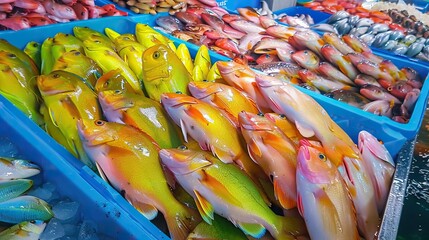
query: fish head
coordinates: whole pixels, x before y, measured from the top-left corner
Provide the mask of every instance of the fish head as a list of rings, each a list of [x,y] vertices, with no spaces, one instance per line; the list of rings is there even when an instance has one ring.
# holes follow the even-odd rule
[[[371,96],[375,98],[381,98],[384,93],[385,95],[386,91],[381,87],[379,87],[371,84],[367,84],[362,86],[361,85],[360,93],[364,96]]]
[[[111,47],[110,43],[108,42],[103,38],[97,35],[92,34],[94,35],[92,35],[83,41],[84,48],[90,51],[96,51],[105,49],[109,49],[112,50]]]
[[[24,231],[28,233],[34,233],[40,235],[44,230],[46,226],[46,224],[44,221],[40,220],[34,220],[30,221],[26,221],[19,224],[20,225],[19,229]]]
[[[58,33],[54,36],[53,41],[53,43],[56,44],[60,45],[63,44],[76,44],[81,46],[83,42],[76,37],[71,34],[62,33]]]
[[[236,62],[232,61],[227,62],[225,61],[217,61],[216,64],[220,74],[228,83],[236,83],[232,85],[235,85],[240,82],[245,78],[254,78],[255,74],[248,66],[240,64]]]
[[[374,157],[371,159],[380,159],[386,162],[392,164],[390,165],[395,166],[393,159],[390,154],[382,143],[374,136],[370,133],[364,130],[363,130],[359,132],[358,139],[358,147],[363,157],[367,155],[363,153],[367,153]]]
[[[306,82],[310,82],[316,79],[317,77],[317,75],[313,72],[307,69],[302,69],[298,71],[298,74],[302,81]]]
[[[251,131],[270,131],[274,129],[274,127],[273,123],[266,118],[263,114],[257,114],[244,111],[240,112],[238,116],[238,120],[242,129],[242,130]]]
[[[176,149],[162,149],[159,151],[159,155],[162,162],[168,169],[176,175],[182,175],[191,173],[199,170],[211,165],[212,161],[210,159],[209,153],[199,150],[193,150],[189,149],[185,146],[180,146]]]
[[[331,163],[323,151],[319,148],[313,147],[313,143],[304,142],[301,139],[297,159],[297,170],[301,173],[303,177],[307,179],[309,182],[317,184],[325,184],[330,183],[332,177],[337,170],[335,166]]]
[[[39,75],[37,78],[37,84],[40,91],[42,95],[54,95],[62,93],[72,92],[76,91],[78,83],[75,81],[83,81],[80,77],[74,74],[70,73],[60,70],[50,72],[52,73],[45,75]]]
[[[297,62],[301,66],[313,66],[319,64],[320,60],[318,56],[313,52],[310,50],[303,50],[295,52],[291,55],[293,60]]]
[[[174,53],[170,49],[170,48],[163,44],[158,44],[149,48],[144,51],[142,59],[143,65],[143,73],[145,77],[145,81],[151,82],[157,79],[164,78],[169,78],[172,66],[167,67],[168,64],[175,64],[173,63],[169,63],[169,60]]]
[[[120,110],[125,111],[135,105],[134,96],[134,95],[125,91],[121,90],[107,90],[98,93],[99,101],[103,109],[103,111],[106,115],[106,110],[115,111],[116,111]]]
[[[76,37],[80,39],[84,39],[88,37],[90,35],[94,33],[94,32],[95,31],[88,27],[84,27],[77,26],[73,27],[73,33]]]
[[[11,52],[3,50],[0,50],[0,62],[5,64],[10,65],[8,66],[14,65],[18,62],[22,62],[18,57],[18,56]]]
[[[186,109],[190,106],[198,103],[200,101],[199,100],[193,97],[184,94],[174,93],[163,93],[161,96],[161,103],[166,111],[168,112],[170,116],[177,124],[180,123],[183,112],[182,110]]]
[[[106,73],[99,78],[98,78],[94,87],[97,93],[98,92],[109,90],[120,90],[132,92],[136,92],[134,90],[129,83],[124,77],[121,73],[122,73],[122,71],[119,67],[118,69],[112,70]]]
[[[83,144],[87,146],[97,146],[101,145],[117,140],[119,135],[116,128],[118,123],[107,122],[102,120],[92,120],[94,121],[89,120],[79,119],[77,122],[78,133]]]
[[[39,174],[41,170],[39,166],[29,161],[21,159],[14,159],[10,158],[0,157],[0,163],[1,161],[2,165],[11,166],[11,168],[13,168],[17,170],[17,172],[24,172],[29,176],[33,176]]]
[[[325,56],[337,55],[341,54],[335,47],[329,44],[326,44],[322,46],[320,52],[321,50],[322,55]]]
[[[193,96],[198,99],[200,99],[205,98],[217,93],[225,91],[224,90],[223,84],[204,80],[204,81],[195,82],[191,81],[188,85],[188,88],[192,96]]]
[[[235,20],[240,20],[244,19],[243,17],[237,14],[226,14],[222,16],[222,20],[227,23],[229,23]]]

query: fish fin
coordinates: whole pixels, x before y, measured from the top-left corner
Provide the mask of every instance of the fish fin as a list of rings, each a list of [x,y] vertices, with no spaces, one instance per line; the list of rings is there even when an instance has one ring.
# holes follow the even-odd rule
[[[174,175],[174,173],[167,167],[163,164],[161,164],[161,166],[163,170],[164,175],[168,185],[173,189],[177,188],[176,187],[176,181]]]
[[[185,143],[186,142],[188,142],[188,138],[186,130],[186,127],[182,119],[180,119],[180,126]]]
[[[302,204],[302,197],[300,193],[298,191],[297,196],[297,207],[299,212],[302,217],[304,217],[305,211],[304,213],[304,208]]]
[[[309,138],[315,135],[314,131],[310,128],[308,127],[303,125],[297,121],[295,121],[295,124],[298,130],[303,137]]]
[[[134,201],[125,193],[125,196],[124,196],[136,209],[137,210],[149,220],[153,220],[158,214],[158,209],[157,209],[152,205],[140,202]]]
[[[333,217],[337,220],[333,221],[323,221],[324,229],[329,232],[334,233],[339,230],[338,229],[335,223],[340,221],[340,220],[337,209],[336,208],[334,204],[330,198],[326,193],[326,192],[321,189],[319,189],[319,190],[313,193],[313,195],[317,202],[318,202],[319,210],[322,213],[334,215]]]
[[[197,208],[200,213],[200,214],[204,220],[205,221],[211,225],[212,224],[212,220],[214,220],[214,209],[210,202],[209,202],[196,190],[194,190],[194,193],[196,197],[195,201],[197,206]]]
[[[210,124],[201,112],[201,111],[191,105],[186,109],[183,111],[192,118],[196,120],[197,121],[201,122],[206,125],[208,125]]]
[[[384,160],[383,161],[388,163],[392,165],[393,166],[395,166],[394,162],[390,154],[382,144],[375,140],[370,142],[367,145],[369,151],[380,159]]]
[[[60,100],[61,104],[66,111],[70,113],[71,116],[73,116],[73,118],[77,120],[77,119],[81,119],[81,116],[78,108],[71,99],[71,98],[67,96],[67,97],[64,98]]]
[[[252,139],[247,145],[247,148],[249,155],[254,162],[257,163],[256,159],[261,157],[262,156],[262,152],[258,145],[257,145],[256,141]]]
[[[266,231],[266,229],[263,225],[259,224],[251,223],[239,223],[238,225],[241,230],[245,233],[255,238],[260,238],[265,235]]]
[[[103,180],[107,182],[109,184],[111,184],[104,172],[101,167],[97,162],[96,164],[95,164],[99,174]]]
[[[218,196],[225,201],[233,205],[237,206],[241,206],[241,202],[224,186],[224,184],[217,180],[215,177],[211,176],[209,172],[203,170],[204,175],[201,180],[200,180],[202,184],[208,188]]]
[[[105,33],[110,39],[111,40],[113,41],[114,40],[118,37],[120,36],[120,34],[112,29],[110,28],[105,28]]]
[[[296,207],[297,204],[295,199],[288,195],[282,188],[278,178],[274,178],[273,183],[274,187],[274,191],[276,198],[280,203],[282,207],[286,209],[290,209]]]
[[[215,148],[213,145],[209,145],[209,147],[205,149],[206,148],[200,147],[204,150],[208,150],[210,149],[215,156],[219,158],[222,162],[229,164],[234,162],[233,159],[233,154],[228,151],[225,151],[219,148]]]

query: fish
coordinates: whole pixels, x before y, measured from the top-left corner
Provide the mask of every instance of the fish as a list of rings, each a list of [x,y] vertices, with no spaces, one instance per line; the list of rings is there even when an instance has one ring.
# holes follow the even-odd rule
[[[290,16],[286,15],[287,16],[282,17],[282,20],[286,21],[286,22],[289,26],[303,28],[310,28],[310,25],[305,21],[297,17]]]
[[[78,19],[75,12],[72,7],[68,6],[67,5],[58,3],[52,0],[46,0],[42,2],[42,3],[47,13],[56,17],[60,19],[74,20]]]
[[[325,44],[321,49],[321,53],[325,59],[331,63],[332,64],[338,67],[340,71],[346,75],[349,79],[353,79],[356,78],[357,74],[359,73],[355,66],[352,63],[348,57],[340,53],[336,48],[329,44]]]
[[[25,192],[32,187],[33,183],[33,181],[29,179],[14,179],[12,180],[0,180],[0,202],[6,201],[14,198],[19,196]]]
[[[191,75],[181,61],[173,51],[165,45],[159,44],[147,49],[146,50],[143,55],[143,84],[149,98],[160,102],[161,93],[172,92],[180,92],[184,94],[189,94],[187,87],[188,83],[193,80]]]
[[[403,101],[406,96],[408,92],[412,91],[413,87],[405,81],[398,81],[386,89],[391,93],[389,94],[391,94],[400,100]]]
[[[150,26],[146,24],[141,23],[137,23],[135,29],[135,33],[137,41],[143,45],[146,49],[151,47],[160,43],[167,45],[171,47],[173,45],[174,47],[174,44],[168,44],[172,41],[154,29]]]
[[[210,82],[215,82],[222,83],[226,84],[226,82],[225,82],[220,74],[219,69],[218,69],[216,64],[213,64],[209,71],[207,75],[206,80]]]
[[[358,53],[369,52],[371,53],[372,51],[368,45],[364,43],[361,39],[353,35],[343,35],[342,38],[343,41],[356,52]]]
[[[255,45],[261,41],[261,40],[266,36],[258,33],[250,33],[248,34],[247,34],[242,38],[239,40],[238,49],[239,49],[241,54],[245,54],[253,49]]]
[[[178,19],[179,19],[182,23],[186,25],[191,24],[201,24],[202,22],[199,16],[196,14],[188,12],[177,12],[173,15]]]
[[[50,207],[48,203],[43,200],[36,197],[32,196],[23,195],[6,201],[0,202],[0,221],[15,224],[20,223],[24,221],[41,220],[46,221],[52,218],[54,214]]]
[[[309,49],[320,56],[322,56],[321,50],[324,45],[326,44],[322,38],[316,33],[315,32],[310,30],[305,30],[307,31],[298,31],[293,35],[293,39]]]
[[[181,30],[185,27],[184,26],[180,20],[173,16],[161,16],[157,18],[156,19],[155,21],[157,25],[163,28],[167,31],[170,32],[177,30]]]
[[[318,66],[317,71],[318,72],[325,76],[326,78],[331,80],[333,81],[337,81],[351,86],[355,86],[355,83],[347,76],[335,67],[329,63],[327,62],[320,62]]]
[[[383,116],[392,117],[392,108],[394,107],[394,103],[392,101],[382,100],[375,100],[362,106],[362,110],[365,111],[370,112],[376,115]]]
[[[106,91],[103,91],[98,94],[101,107],[105,116],[108,121],[113,122],[130,125],[144,132],[154,139],[161,148],[173,148],[182,145],[182,143],[177,130],[173,124],[170,121],[167,114],[163,109],[159,102],[134,93],[118,90],[110,90]]]
[[[134,90],[125,78],[121,74],[121,70],[119,69],[115,69],[103,74],[102,76],[98,78],[94,87],[95,92],[97,93],[108,90],[120,90],[138,94],[142,94],[141,91],[134,91]]]
[[[261,55],[257,58],[255,62],[259,65],[262,64],[270,63],[274,62],[278,62],[281,60],[276,56],[278,55],[272,54],[264,54],[262,55]]]
[[[39,69],[41,65],[41,46],[38,42],[32,41],[31,41],[27,43],[23,50],[34,62]]]
[[[318,72],[319,65],[320,61],[320,59],[315,53],[310,50],[303,50],[292,53],[291,58],[300,66],[314,72]]]
[[[263,72],[270,75],[273,74],[283,74],[290,78],[297,78],[299,77],[298,73],[302,68],[298,65],[294,63],[284,62],[273,62],[271,63],[260,64],[258,65],[252,66],[252,68]]]
[[[84,43],[86,41],[88,42],[95,41],[97,42],[99,46],[103,46],[107,48],[111,49],[114,51],[116,51],[115,45],[111,39],[102,33],[88,27],[74,26],[76,27],[73,27],[73,35]],[[84,46],[85,48],[85,43]]]
[[[421,89],[422,85],[422,80],[418,73],[415,69],[409,67],[405,67],[400,70],[407,80],[407,83],[414,87],[414,88]]]
[[[209,54],[208,49],[205,45],[202,45],[198,50],[194,58],[193,81],[201,81],[205,79],[206,79],[208,73],[211,67],[211,59]],[[201,72],[200,77],[199,77],[195,74],[195,70],[196,68],[200,70]]]
[[[259,17],[260,17],[259,13],[254,10],[253,8],[249,7],[241,7],[236,9],[239,14],[247,20],[252,22],[258,25],[260,25],[260,21]]]
[[[255,101],[261,112],[270,112],[269,106],[259,89],[256,85],[255,78],[256,74],[247,66],[232,61],[228,62],[218,61],[216,64],[222,77],[229,85],[234,87],[240,90],[245,92],[247,94]]]
[[[250,156],[263,170],[267,176],[269,176],[273,183],[275,196],[284,209],[291,209],[297,207],[296,180],[295,182],[296,162],[297,152],[294,143],[272,122],[263,116],[253,113],[243,111],[239,113],[238,117],[240,129],[247,144],[247,149]]]
[[[230,26],[239,31],[245,33],[261,33],[265,32],[265,29],[259,25],[247,20],[241,19],[236,19],[238,20],[234,20],[229,23]]]
[[[353,205],[347,187],[344,182],[336,167],[323,152],[316,148],[312,147],[308,140],[302,140],[298,152],[296,177],[298,197],[298,210],[305,220],[309,234],[312,239],[360,239],[356,224],[356,216]]]
[[[397,98],[389,93],[388,91],[381,87],[379,87],[372,85],[365,85],[360,87],[360,94],[367,98],[371,100],[378,100],[393,101],[391,102],[398,104],[402,102]]]
[[[366,104],[367,104],[371,101],[370,100],[359,94],[354,91],[342,89],[338,89],[340,90],[336,90],[329,92],[328,92],[323,95],[334,99],[338,101],[344,102],[348,104],[356,107],[361,108]]]
[[[192,96],[209,104],[219,109],[223,114],[235,127],[239,127],[238,120],[238,116],[240,112],[244,111],[257,114],[259,111],[255,102],[248,96],[244,93],[240,91],[235,88],[225,84],[205,81],[201,82],[191,82],[188,84],[188,88]]]
[[[79,39],[71,34],[57,33],[53,38],[51,49],[52,58],[54,63],[66,52],[69,52],[73,50],[80,51],[78,52],[84,53],[83,44],[83,42]]]
[[[76,125],[79,118],[90,121],[102,118],[102,112],[98,104],[97,96],[90,86],[83,81],[78,75],[64,71],[58,70],[52,72],[48,75],[39,75],[37,79],[37,83],[51,120],[53,124],[59,128],[61,133],[67,140],[68,144],[64,147],[76,157],[91,168],[94,169],[94,163],[88,157],[79,138]]]
[[[159,160],[158,152],[160,148],[149,136],[133,127],[127,125],[99,120],[95,120],[91,122],[78,121],[78,127],[79,135],[89,156],[96,162],[102,175],[117,191],[122,193],[124,197],[140,212],[147,218],[151,220],[155,218],[159,211],[162,213],[166,220],[169,232],[173,239],[185,239],[189,232],[199,223],[200,219],[197,212],[192,209],[188,208],[177,200],[172,194],[167,183],[166,178]]]
[[[260,25],[264,28],[266,29],[272,26],[275,26],[279,24],[274,20],[274,19],[267,16],[259,16]]]
[[[303,69],[298,71],[298,73],[302,81],[309,84],[314,86],[319,90],[323,92],[329,92],[342,89],[347,90],[356,91],[356,88],[350,86],[341,82],[333,81],[327,79],[307,69]]]
[[[38,110],[40,102],[34,80],[36,77],[28,66],[13,53],[0,50],[0,78],[8,81],[0,81],[0,94],[10,101],[15,106],[25,114],[29,118],[34,121],[37,125],[42,126],[43,124],[43,119]]]
[[[265,204],[263,199],[253,181],[236,166],[231,164],[226,164],[209,153],[202,151],[174,149],[163,149],[159,152],[162,163],[171,170],[179,183],[194,199],[197,204],[200,213],[205,222],[210,224],[214,219],[214,213],[228,219],[241,229],[246,234],[256,238],[262,237],[265,233],[267,229],[273,237],[277,239],[291,239],[296,236],[305,235],[306,231],[300,218],[294,217],[282,217],[277,215]]]
[[[294,122],[301,135],[306,138],[314,136],[322,143],[325,153],[332,162],[337,166],[341,164],[345,156],[354,157],[358,158],[359,154],[358,150],[354,143],[344,130],[335,123],[321,106],[312,98],[295,88],[292,84],[268,76],[256,75],[256,82],[260,90],[270,105],[273,111],[280,114],[284,114],[291,122]]]
[[[264,116],[266,119],[270,121],[292,141],[297,149],[299,145],[299,141],[303,138],[299,131],[293,123],[288,120],[284,114],[272,113],[265,113]]]
[[[41,46],[41,68],[40,73],[43,74],[48,74],[52,71],[52,67],[54,63],[54,60],[52,54],[53,38],[47,37],[43,42]]]
[[[57,60],[53,65],[52,70],[53,71],[57,70],[61,70],[73,73],[79,76],[84,80],[94,87],[99,77],[103,76],[103,71],[94,60],[86,56],[82,52],[75,50],[71,50],[71,51],[63,53]]]
[[[36,175],[40,173],[41,170],[39,166],[27,160],[23,159],[19,159],[7,157],[0,157],[0,180],[8,180],[24,178],[28,178]]]
[[[141,82],[125,61],[123,61],[121,57],[114,51],[114,49],[104,47],[104,46],[97,41],[85,40],[84,43],[84,48],[86,56],[94,60],[103,71],[104,72],[108,72],[112,70],[119,69],[121,70],[121,74],[128,82],[134,91],[142,93],[142,87]]]
[[[265,29],[265,32],[271,36],[276,37],[287,40],[291,37],[294,36],[295,33],[298,32],[297,28],[284,26],[285,25],[274,25]]]
[[[18,58],[30,67],[34,75],[38,75],[39,73],[39,69],[37,65],[33,59],[23,51],[10,43],[6,40],[4,39],[0,39],[0,50],[4,51],[9,52],[16,55]]]
[[[401,107],[403,107],[407,112],[412,113],[415,106],[416,101],[417,101],[421,91],[418,89],[412,89],[411,91],[407,93],[404,99]]]
[[[322,37],[322,38],[326,43],[331,45],[333,46],[344,55],[346,55],[350,53],[354,53],[355,51],[342,40],[337,34],[333,33],[324,33]]]
[[[222,113],[214,107],[209,104],[190,96],[182,94],[170,93],[164,93],[161,97],[161,103],[173,121],[181,128],[185,142],[188,142],[188,135],[199,143],[201,149],[208,151],[225,163],[235,163],[253,179],[258,186],[264,186],[269,180],[260,170],[257,164],[251,160],[241,143],[242,138],[238,131],[230,121],[224,117]]]
[[[232,52],[236,54],[241,54],[241,52],[238,47],[237,43],[230,39],[226,38],[220,38],[215,41],[215,45],[221,48]]]
[[[367,84],[374,85],[380,87],[382,86],[378,83],[377,79],[371,76],[364,74],[358,74],[356,78],[353,80],[355,84],[361,87]]]
[[[10,29],[16,31],[24,29],[27,29],[31,27],[29,19],[23,16],[16,15],[18,16],[12,16],[1,20],[0,24],[2,27],[3,28]],[[8,11],[12,11],[13,7],[11,5],[7,4],[2,4],[1,6],[3,11],[5,6],[9,6],[9,7]]]
[[[395,163],[392,157],[389,152],[382,143],[381,143],[370,133],[364,130],[359,132],[358,139],[358,147],[362,155],[362,159],[363,159],[367,168],[373,185],[375,189],[375,196],[377,204],[377,209],[379,214],[383,213],[388,197],[395,170]]]
[[[37,220],[33,221],[26,221],[19,223],[0,232],[0,239],[16,240],[31,239],[39,239],[44,230],[46,226],[45,222],[40,220]]]
[[[185,44],[181,43],[177,48],[175,53],[182,62],[190,74],[192,74],[192,73],[194,66],[193,60],[191,57],[189,50]]]
[[[210,224],[204,221],[198,224],[192,232],[188,235],[187,240],[193,240],[216,239],[224,239],[245,240],[249,239],[245,235],[240,229],[235,227],[232,223],[225,219],[217,215],[216,215]]]

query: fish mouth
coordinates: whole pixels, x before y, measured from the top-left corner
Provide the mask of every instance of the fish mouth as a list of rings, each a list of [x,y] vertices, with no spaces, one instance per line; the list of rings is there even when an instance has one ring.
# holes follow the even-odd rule
[[[221,72],[225,74],[229,74],[234,72],[235,71],[237,70],[233,68],[235,67],[234,66],[233,62],[229,61],[228,62],[224,61],[220,61],[216,63],[219,70]]]
[[[167,63],[163,63],[165,64],[158,65],[148,68],[144,68],[144,74],[143,72],[144,78],[144,80],[149,82],[154,81],[160,79],[166,78],[170,78],[170,69],[166,69]]]
[[[110,92],[112,91],[108,91],[104,92],[99,92],[98,96],[100,104],[105,107],[115,111],[123,109],[127,109],[133,106],[134,106],[134,102],[130,101],[126,101],[122,98],[116,98],[114,97],[110,98],[108,97],[113,95],[111,94],[106,92]],[[119,90],[115,90],[114,92],[118,91]]]
[[[203,152],[197,151],[188,150],[170,149],[163,149],[159,151],[159,156],[161,160],[167,167],[171,171],[175,174],[185,175],[192,173],[212,164],[209,160],[207,160]],[[185,154],[184,152],[189,153]]]
[[[196,104],[197,102],[197,100],[191,97],[184,97],[179,99],[180,94],[174,93],[163,93],[161,96],[161,103],[165,106],[176,108],[180,107],[184,105],[191,104]]]

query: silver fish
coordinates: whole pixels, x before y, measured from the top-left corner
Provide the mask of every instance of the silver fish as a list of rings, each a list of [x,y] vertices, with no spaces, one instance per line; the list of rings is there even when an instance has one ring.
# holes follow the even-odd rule
[[[388,31],[390,29],[388,25],[386,24],[377,23],[372,25],[371,25],[368,30],[368,33],[376,34]]]
[[[404,54],[409,57],[413,57],[422,51],[425,45],[419,42],[415,42],[411,44],[408,49],[406,53]]]
[[[40,167],[26,160],[21,159],[17,159],[4,157],[0,157],[0,180],[5,180],[23,178],[27,178],[36,175],[41,172],[40,171]]]
[[[373,24],[374,24],[373,20],[372,20],[368,18],[362,18],[356,23],[355,27],[359,28],[360,27],[369,27]]]
[[[327,23],[330,24],[334,23],[342,19],[349,17],[351,15],[347,12],[345,11],[339,11],[337,12],[328,18]]]
[[[161,16],[156,19],[156,24],[161,27],[167,30],[168,31],[172,32],[176,30],[183,30],[184,28],[184,26],[182,22],[176,18],[172,16]]]

